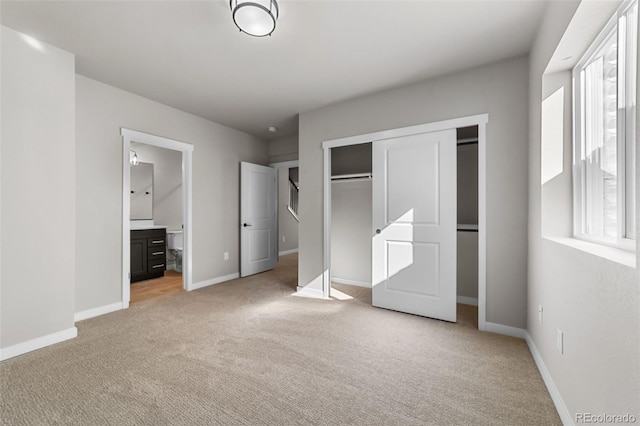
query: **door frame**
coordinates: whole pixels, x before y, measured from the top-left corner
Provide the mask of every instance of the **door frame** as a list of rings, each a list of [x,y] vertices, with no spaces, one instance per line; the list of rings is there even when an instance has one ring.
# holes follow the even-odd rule
[[[324,141],[322,145],[323,153],[323,258],[322,294],[327,300],[330,296],[331,276],[331,148],[370,143],[382,140],[461,127],[478,126],[478,330],[486,331],[486,126],[490,118],[487,113],[477,115],[463,117],[418,125],[375,132]]]
[[[121,128],[121,134],[123,142],[122,160],[123,170],[123,187],[122,192],[123,196],[122,223],[122,309],[129,308],[130,296],[130,160],[131,143],[135,142],[182,152],[182,202],[183,224],[183,288],[187,291],[192,291],[192,208],[193,204],[192,189],[192,177],[193,145],[186,143],[130,129]]]

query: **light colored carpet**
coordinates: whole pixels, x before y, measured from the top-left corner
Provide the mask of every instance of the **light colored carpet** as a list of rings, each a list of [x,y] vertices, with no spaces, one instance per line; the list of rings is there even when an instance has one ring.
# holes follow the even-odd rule
[[[471,324],[453,324],[375,308],[366,303],[367,296],[358,288],[348,300],[318,300],[291,296],[296,286],[297,256],[284,256],[276,270],[195,291],[176,293],[137,304],[128,309],[78,323],[78,338],[0,363],[1,384],[0,423],[4,425],[218,425],[552,425],[561,423],[524,341],[513,338],[476,331]],[[341,286],[345,295],[355,289]]]

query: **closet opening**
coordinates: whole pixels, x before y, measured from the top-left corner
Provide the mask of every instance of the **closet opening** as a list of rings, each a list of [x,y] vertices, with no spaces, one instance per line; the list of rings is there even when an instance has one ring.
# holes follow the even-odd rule
[[[470,126],[456,129],[457,137],[457,231],[456,265],[457,275],[457,299],[459,318],[474,318],[477,329],[478,283],[478,258],[479,254],[478,247],[478,126]]]
[[[456,245],[452,261],[456,272],[454,303],[457,307],[457,322],[485,331],[486,318],[486,131],[487,115],[475,116],[339,139],[324,142],[325,208],[324,236],[325,240],[325,274],[323,280],[325,297],[338,300],[357,299],[366,304],[372,304],[372,293],[376,293],[375,285],[385,285],[384,281],[374,284],[375,273],[373,246],[377,234],[384,234],[386,227],[373,227],[376,179],[376,170],[380,170],[380,145],[374,144],[406,140],[416,135],[426,135],[451,129],[449,135],[442,143],[453,148],[455,153],[454,161],[440,164],[455,167],[456,185],[447,190],[454,190],[455,208],[453,220],[458,225],[450,228]],[[400,193],[404,199],[417,200],[422,189],[414,186],[412,190]],[[403,180],[414,175],[411,167],[408,173],[402,172]],[[419,266],[418,270],[427,271],[430,267]],[[412,168],[424,163],[414,161]],[[388,244],[401,245],[387,239]],[[415,201],[410,201],[410,205],[420,205]],[[395,184],[387,179],[387,185]],[[405,263],[411,269],[412,263]]]
[[[371,264],[372,184],[372,143],[339,147],[331,149],[331,291],[331,296],[338,298],[357,298],[371,305]]]

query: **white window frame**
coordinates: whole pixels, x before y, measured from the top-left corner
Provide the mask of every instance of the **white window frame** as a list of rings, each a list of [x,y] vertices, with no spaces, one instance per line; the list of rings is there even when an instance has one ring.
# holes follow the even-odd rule
[[[635,127],[629,124],[628,108],[620,109],[620,98],[624,99],[629,87],[624,82],[635,81],[636,76],[629,76],[629,61],[625,61],[628,36],[626,21],[621,19],[638,1],[634,0],[624,2],[608,22],[573,70],[573,131],[574,137],[573,148],[574,152],[573,167],[574,221],[574,238],[611,246],[630,251],[635,251],[637,234],[635,218],[637,202],[635,198],[635,174],[629,171],[635,160],[635,146],[636,142]],[[593,235],[587,228],[587,178],[587,166],[581,160],[585,144],[584,119],[585,113],[582,106],[582,98],[584,86],[583,73],[587,66],[592,63],[605,42],[613,33],[617,34],[618,67],[617,85],[618,108],[617,119],[617,184],[617,231],[615,239]],[[622,32],[620,22],[624,25]],[[622,50],[624,55],[619,55]],[[635,84],[630,85],[635,88]]]

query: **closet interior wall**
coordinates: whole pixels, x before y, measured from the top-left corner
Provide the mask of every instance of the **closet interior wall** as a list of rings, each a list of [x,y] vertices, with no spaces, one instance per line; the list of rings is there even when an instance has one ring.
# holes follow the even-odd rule
[[[459,303],[478,305],[478,183],[478,130],[477,126],[457,129],[458,144],[457,149],[457,219],[458,223],[457,242],[457,294]]]
[[[332,176],[331,199],[331,274],[333,282],[367,287],[371,288],[371,234],[372,212],[372,184],[371,180],[372,160],[371,143],[367,143],[331,149],[331,168]]]

